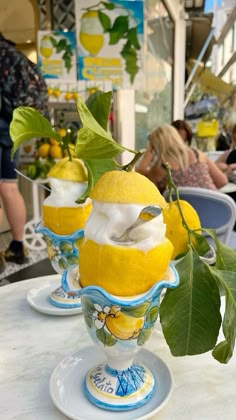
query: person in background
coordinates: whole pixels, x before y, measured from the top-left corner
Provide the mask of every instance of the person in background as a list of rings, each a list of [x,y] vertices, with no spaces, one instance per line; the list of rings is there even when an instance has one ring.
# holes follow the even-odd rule
[[[48,101],[47,86],[42,76],[38,72],[37,66],[33,63],[25,56],[17,50],[14,43],[8,40],[0,33],[0,196],[10,227],[12,236],[12,240],[8,248],[4,251],[2,256],[6,262],[13,262],[19,264],[25,263],[27,259],[23,243],[24,227],[26,220],[26,209],[24,200],[18,188],[16,171],[17,159],[17,153],[12,161],[11,150],[13,144],[9,132],[9,128],[12,117],[13,111],[17,106],[26,105],[34,107],[46,115],[48,111]],[[0,210],[0,224],[2,221],[2,210]]]
[[[181,137],[184,141],[186,143],[190,146],[192,141],[193,134],[191,126],[185,121],[183,120],[174,120],[171,125],[176,128],[179,133]]]
[[[218,167],[225,173],[229,180],[231,180],[233,176],[233,173],[236,169],[236,124],[235,124],[232,129],[230,147],[228,150],[226,150],[217,158],[215,162]]]
[[[218,137],[216,141],[216,151],[224,151],[230,149],[230,142],[231,140],[230,135],[227,130],[227,128],[225,124],[223,124],[222,127],[222,129],[219,136]]]
[[[176,129],[170,125],[165,125],[155,128],[148,137],[149,145],[140,163],[136,168],[138,172],[148,177],[157,187],[163,193],[166,189],[168,177],[167,176],[166,163],[168,162],[171,168],[173,181],[178,186],[185,186],[205,188],[215,190],[224,186],[228,181],[225,175],[208,157],[201,152],[191,148],[185,143]]]

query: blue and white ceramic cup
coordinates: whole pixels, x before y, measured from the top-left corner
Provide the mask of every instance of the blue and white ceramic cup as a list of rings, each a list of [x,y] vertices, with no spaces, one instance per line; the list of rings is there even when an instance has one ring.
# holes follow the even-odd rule
[[[158,316],[161,292],[165,288],[176,288],[179,283],[179,276],[174,266],[170,265],[165,279],[156,283],[149,291],[140,295],[125,298],[111,295],[102,288],[95,286],[88,286],[82,289],[81,294],[82,311],[89,333],[96,345],[100,346],[106,355],[106,362],[94,367],[87,373],[84,384],[84,393],[92,403],[101,408],[113,411],[121,411],[135,409],[147,403],[151,398],[155,390],[155,378],[150,370],[142,364],[134,360],[136,355],[149,338]]]
[[[78,249],[80,240],[84,237],[84,233],[83,229],[79,229],[72,233],[67,235],[59,235],[54,233],[40,222],[35,227],[35,232],[42,234],[47,246],[47,251],[48,257],[51,262],[52,266],[56,272],[62,275],[61,280],[61,285],[49,295],[49,301],[55,306],[61,308],[75,308],[81,306],[79,281],[78,274],[78,255],[79,251]]]

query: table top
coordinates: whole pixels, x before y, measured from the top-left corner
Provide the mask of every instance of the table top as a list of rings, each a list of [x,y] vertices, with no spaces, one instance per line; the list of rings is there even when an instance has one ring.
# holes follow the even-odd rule
[[[30,288],[45,284],[51,276],[46,276],[8,285],[0,288],[1,307],[0,346],[0,406],[1,420],[63,420],[67,418],[53,405],[49,393],[49,380],[54,369],[60,361],[70,354],[92,344],[81,314],[66,317],[45,315],[36,311],[27,304],[26,296]],[[220,364],[212,357],[210,352],[202,355],[188,357],[176,358],[171,355],[162,334],[160,325],[157,324],[156,330],[145,347],[159,356],[168,366],[172,373],[174,382],[173,392],[169,401],[152,419],[159,420],[235,420],[236,404],[235,392],[236,386],[236,357],[234,356],[227,365]]]

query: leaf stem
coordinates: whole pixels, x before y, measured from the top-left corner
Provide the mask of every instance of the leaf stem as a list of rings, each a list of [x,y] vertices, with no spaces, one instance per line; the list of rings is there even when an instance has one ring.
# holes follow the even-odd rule
[[[128,172],[132,171],[136,163],[140,158],[143,154],[143,152],[140,152],[140,151],[136,153],[134,157],[128,164],[121,166],[123,170]]]

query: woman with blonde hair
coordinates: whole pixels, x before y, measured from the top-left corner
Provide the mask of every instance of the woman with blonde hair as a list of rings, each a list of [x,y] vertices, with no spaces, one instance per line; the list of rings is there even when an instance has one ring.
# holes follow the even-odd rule
[[[148,135],[149,145],[140,163],[136,169],[138,172],[148,177],[163,193],[167,184],[167,176],[166,163],[168,162],[171,168],[173,180],[177,186],[186,186],[206,188],[215,190],[222,187],[228,182],[227,178],[223,173],[216,165],[216,164],[200,151],[189,147],[183,140],[176,129],[170,125],[164,125],[156,128]]]

